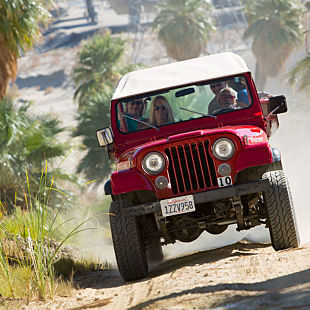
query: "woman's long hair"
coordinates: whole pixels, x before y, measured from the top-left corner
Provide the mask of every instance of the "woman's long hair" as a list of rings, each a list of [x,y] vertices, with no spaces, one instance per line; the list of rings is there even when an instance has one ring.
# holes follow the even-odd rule
[[[153,99],[151,103],[150,114],[150,124],[156,126],[160,124],[157,124],[155,114],[155,106],[157,102],[162,104],[165,108],[167,113],[167,124],[169,123],[173,123],[174,121],[173,113],[170,105],[168,101],[164,96],[160,95],[159,95],[154,98]]]

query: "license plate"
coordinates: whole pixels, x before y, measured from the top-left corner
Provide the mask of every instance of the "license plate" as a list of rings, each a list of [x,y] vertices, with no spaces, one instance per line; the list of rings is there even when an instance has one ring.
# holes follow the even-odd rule
[[[173,198],[162,200],[160,202],[162,213],[164,217],[187,213],[195,211],[195,207],[194,200],[192,195],[189,195],[185,196]]]

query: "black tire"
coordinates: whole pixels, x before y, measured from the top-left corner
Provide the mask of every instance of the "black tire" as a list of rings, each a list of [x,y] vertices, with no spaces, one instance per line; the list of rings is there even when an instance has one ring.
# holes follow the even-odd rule
[[[110,222],[112,237],[118,268],[122,278],[126,281],[141,279],[147,276],[148,270],[148,266],[146,252],[142,243],[140,231],[136,217],[125,218],[122,214],[122,209],[124,205],[124,200],[119,200],[111,203],[110,212]]]
[[[147,246],[147,258],[149,263],[159,263],[163,261],[164,257],[160,240],[160,238],[155,238],[157,239],[153,239],[151,243]]]
[[[263,178],[268,178],[270,185],[270,189],[263,194],[265,209],[266,207],[267,217],[272,245],[276,251],[291,248],[295,248],[299,246],[299,237],[297,229],[295,213],[289,185],[283,171],[280,170],[264,173]]]

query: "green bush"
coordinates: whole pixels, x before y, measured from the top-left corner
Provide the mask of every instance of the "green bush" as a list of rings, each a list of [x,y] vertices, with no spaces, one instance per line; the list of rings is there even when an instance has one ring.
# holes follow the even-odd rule
[[[86,154],[80,162],[77,168],[77,172],[79,173],[83,172],[86,177],[89,181],[98,180],[94,184],[98,185],[111,171],[111,163],[108,157],[107,150],[99,146],[97,141],[96,132],[99,129],[110,125],[110,104],[111,90],[108,88],[100,94],[98,93],[89,99],[88,106],[81,110],[77,118],[78,124],[76,129],[73,133],[73,136],[81,136],[82,138],[83,148],[87,150]]]
[[[6,98],[0,101],[0,126],[1,130],[0,141],[0,199],[4,207],[10,211],[15,206],[27,207],[26,194],[30,194],[27,183],[31,185],[31,197],[35,196],[39,190],[40,179],[45,176],[51,183],[52,175],[62,175],[59,169],[53,169],[52,164],[54,159],[58,158],[66,154],[68,147],[65,143],[59,142],[57,135],[65,130],[61,128],[58,120],[47,115],[37,116],[29,112],[30,104],[18,105],[8,98]],[[42,170],[46,163],[49,165],[49,172]]]

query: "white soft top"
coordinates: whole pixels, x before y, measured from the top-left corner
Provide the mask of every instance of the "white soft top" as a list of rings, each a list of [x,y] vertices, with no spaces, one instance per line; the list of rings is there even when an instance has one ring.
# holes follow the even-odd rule
[[[249,72],[247,65],[243,59],[238,55],[230,52],[226,52],[187,60],[168,64],[149,68],[135,71],[125,74],[120,80],[113,94],[112,100],[119,99],[132,96],[175,87],[203,81],[211,80],[227,76],[235,75]]]

